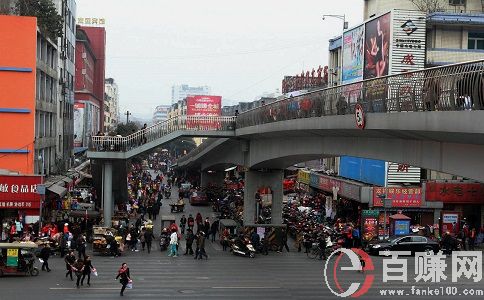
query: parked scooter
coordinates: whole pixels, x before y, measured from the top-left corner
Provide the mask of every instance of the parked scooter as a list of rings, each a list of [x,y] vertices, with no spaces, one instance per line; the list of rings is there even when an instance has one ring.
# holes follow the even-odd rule
[[[255,258],[255,254],[256,250],[248,239],[243,240],[239,238],[236,239],[231,242],[231,250],[234,254],[235,255],[243,256],[253,258]]]

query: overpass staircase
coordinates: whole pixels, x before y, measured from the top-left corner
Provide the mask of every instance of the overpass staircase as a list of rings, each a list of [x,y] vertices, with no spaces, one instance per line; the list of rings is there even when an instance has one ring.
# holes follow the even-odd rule
[[[226,138],[235,136],[235,116],[178,116],[153,125],[124,137],[118,136],[92,136],[91,143],[87,155],[89,159],[112,160],[121,160],[128,159],[181,137],[205,137]]]

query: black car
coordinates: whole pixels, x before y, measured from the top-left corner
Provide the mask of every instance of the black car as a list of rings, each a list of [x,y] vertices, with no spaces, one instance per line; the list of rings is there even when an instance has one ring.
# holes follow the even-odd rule
[[[373,255],[379,255],[380,252],[397,251],[410,251],[412,255],[418,252],[425,252],[429,253],[432,251],[436,254],[440,248],[437,242],[425,237],[421,236],[404,236],[391,239],[392,240],[369,245],[369,253]]]

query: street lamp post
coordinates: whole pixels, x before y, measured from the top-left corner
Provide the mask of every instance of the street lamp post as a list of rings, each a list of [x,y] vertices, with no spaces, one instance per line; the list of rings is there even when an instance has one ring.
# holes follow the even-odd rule
[[[343,75],[343,51],[344,39],[343,41],[344,32],[348,27],[348,22],[346,22],[345,15],[324,14],[322,18],[324,21],[326,17],[333,18],[337,18],[343,21],[343,27],[341,35],[341,51],[339,59],[340,65],[339,80],[340,78],[340,86],[342,83]]]

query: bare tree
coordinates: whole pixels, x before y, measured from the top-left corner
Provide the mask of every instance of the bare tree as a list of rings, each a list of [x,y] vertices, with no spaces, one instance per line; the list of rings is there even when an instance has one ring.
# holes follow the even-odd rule
[[[419,10],[428,13],[430,13],[438,11],[442,11],[445,7],[445,6],[442,0],[408,0]]]

